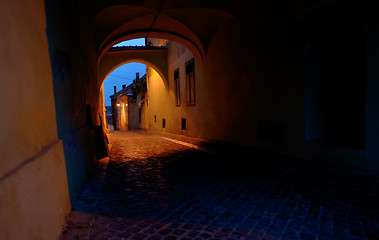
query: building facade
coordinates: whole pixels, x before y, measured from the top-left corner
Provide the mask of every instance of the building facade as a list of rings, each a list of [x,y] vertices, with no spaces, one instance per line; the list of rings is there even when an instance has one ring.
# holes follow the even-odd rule
[[[207,90],[203,91],[197,87],[197,83],[201,81],[200,67],[197,64],[197,60],[189,49],[177,42],[160,39],[150,39],[146,40],[149,45],[158,46],[165,46],[168,50],[167,56],[168,66],[168,78],[164,79],[153,67],[147,65],[147,70],[146,74],[148,90],[146,97],[150,104],[147,111],[150,115],[147,118],[150,122],[148,130],[155,131],[160,131],[197,137],[210,137],[203,135],[201,129],[203,125],[195,120],[199,114],[199,106],[204,106],[204,95]]]
[[[147,90],[146,87],[146,75],[140,78],[138,73],[136,73],[136,78],[133,83],[127,86],[123,85],[121,90],[117,92],[114,86],[115,93],[110,96],[111,100],[112,120],[113,130],[118,131],[143,129],[146,127],[142,127],[142,112],[144,112],[145,104],[144,105],[145,94]]]

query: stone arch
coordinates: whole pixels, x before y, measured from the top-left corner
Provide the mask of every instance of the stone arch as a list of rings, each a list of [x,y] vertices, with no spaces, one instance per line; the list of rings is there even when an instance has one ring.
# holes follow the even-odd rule
[[[101,87],[104,81],[109,74],[113,71],[120,66],[128,63],[135,62],[141,63],[153,68],[160,76],[164,82],[166,87],[168,87],[168,74],[167,53],[167,49],[137,49],[135,50],[131,50],[111,51],[107,52],[102,58],[99,64],[99,88]]]
[[[108,75],[114,71],[117,68],[127,63],[136,62],[144,64],[154,69],[158,73],[162,80],[167,90],[168,87],[168,74],[167,53],[167,49],[142,49],[129,50],[113,51],[109,51],[104,55],[100,61],[98,70],[99,68],[98,88],[100,93],[99,98],[99,110],[102,114],[101,120],[104,127],[106,122],[106,118],[104,113],[105,109],[103,84]]]
[[[164,1],[159,6],[146,4],[138,5],[132,3],[128,4],[108,4],[92,15],[91,20],[98,60],[99,62],[104,54],[115,44],[119,42],[136,38],[158,38],[170,40],[177,42],[183,45],[192,52],[199,62],[203,62],[205,58],[207,49],[215,33],[227,22],[235,18],[232,14],[223,10],[226,8],[209,8],[209,6],[200,4],[184,8],[178,5],[167,7],[163,7]]]
[[[129,40],[137,38],[143,38],[147,37],[152,38],[156,38],[174,41],[179,43],[186,47],[195,57],[197,59],[201,62],[204,60],[205,52],[204,48],[195,43],[190,39],[186,38],[186,37],[176,33],[171,32],[157,31],[145,31],[143,30],[139,32],[133,32],[119,35],[113,38],[102,44],[102,46],[98,53],[98,58],[100,62],[102,58],[107,52],[110,48],[120,42]]]

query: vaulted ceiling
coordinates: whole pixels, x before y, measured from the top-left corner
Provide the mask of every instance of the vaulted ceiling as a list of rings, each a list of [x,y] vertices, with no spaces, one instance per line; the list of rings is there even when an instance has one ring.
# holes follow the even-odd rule
[[[89,8],[85,9],[90,12],[89,16],[94,38],[95,44],[98,50],[97,54],[100,58],[108,48],[116,43],[121,41],[139,37],[148,37],[163,38],[177,41],[183,44],[198,56],[204,57],[207,47],[211,40],[214,33],[226,22],[235,19],[230,6],[230,2],[222,1],[199,1],[163,0],[159,1],[149,0],[121,1],[117,0],[109,1],[102,1],[98,0],[90,3],[91,6],[81,6]]]
[[[287,15],[294,18],[306,14],[333,0],[319,1],[324,4],[316,4],[310,0],[296,0],[292,1],[274,0],[269,1],[221,0],[91,0],[81,0],[76,6],[80,15],[84,15],[92,30],[97,54],[99,59],[114,44],[121,41],[141,37],[150,37],[161,38],[178,41],[184,45],[195,54],[203,58],[214,35],[218,31],[231,21],[235,21],[242,26],[242,31],[247,31],[246,36],[250,35],[248,30],[253,26],[263,24],[267,30],[271,27],[269,21],[282,21],[281,16]]]

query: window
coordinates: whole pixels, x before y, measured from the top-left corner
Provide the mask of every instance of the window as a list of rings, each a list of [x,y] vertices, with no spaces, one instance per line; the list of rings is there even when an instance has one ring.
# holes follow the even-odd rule
[[[88,127],[91,129],[93,128],[92,113],[91,105],[89,104],[87,104],[86,107],[86,115]]]
[[[176,106],[180,106],[180,88],[179,73],[179,69],[176,69],[174,72],[174,90],[175,94]]]
[[[162,128],[165,128],[166,126],[166,119],[162,119]]]
[[[181,130],[186,130],[186,119],[185,118],[181,118]]]
[[[190,106],[194,106],[195,104],[195,78],[194,59],[192,59],[186,63],[186,83],[187,105]]]

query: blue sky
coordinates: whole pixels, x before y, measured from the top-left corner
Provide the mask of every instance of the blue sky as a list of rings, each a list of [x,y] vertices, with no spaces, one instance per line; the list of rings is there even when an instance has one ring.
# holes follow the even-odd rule
[[[139,72],[141,78],[146,72],[146,65],[139,63],[129,63],[124,65],[123,65],[116,69],[106,78],[104,82],[104,86],[105,106],[111,106],[111,102],[109,96],[114,94],[114,87],[116,85],[117,91],[121,90],[123,84],[130,85],[136,76],[136,72]],[[135,39],[118,43],[114,46],[145,46],[145,38],[138,38],[140,39]]]

